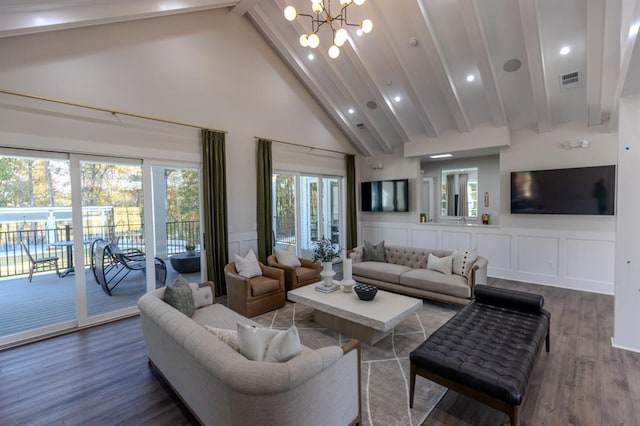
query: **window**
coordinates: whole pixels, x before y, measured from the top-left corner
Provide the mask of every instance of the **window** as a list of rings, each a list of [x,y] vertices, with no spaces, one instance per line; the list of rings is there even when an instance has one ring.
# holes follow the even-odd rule
[[[442,171],[441,184],[441,216],[456,217],[470,217],[474,218],[478,216],[478,168],[463,168],[465,169],[445,170]]]

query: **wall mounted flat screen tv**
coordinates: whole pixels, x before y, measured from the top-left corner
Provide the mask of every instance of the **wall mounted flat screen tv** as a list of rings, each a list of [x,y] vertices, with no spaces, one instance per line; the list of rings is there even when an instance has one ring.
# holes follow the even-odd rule
[[[520,214],[556,214],[579,215],[614,215],[615,203],[615,165],[545,170],[511,172],[511,213]]]
[[[365,182],[361,182],[361,210],[364,212],[409,212],[408,185],[408,179],[399,179],[397,180],[388,180]]]

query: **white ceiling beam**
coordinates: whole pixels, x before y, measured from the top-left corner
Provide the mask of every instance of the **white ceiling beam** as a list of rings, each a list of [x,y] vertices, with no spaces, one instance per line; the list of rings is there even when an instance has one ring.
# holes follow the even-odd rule
[[[551,131],[551,118],[548,91],[546,80],[546,74],[544,64],[544,58],[542,50],[541,28],[537,4],[537,0],[518,0],[528,65],[537,116],[538,132],[547,132]]]
[[[250,10],[262,0],[241,0],[237,2],[236,6],[231,9],[232,13],[242,16]]]
[[[247,14],[254,24],[286,62],[296,73],[309,92],[317,99],[319,105],[323,106],[327,113],[351,141],[360,154],[371,157],[372,153],[367,146],[360,138],[357,134],[357,128],[350,123],[328,94],[320,87],[315,82],[303,61],[293,53],[295,51],[289,43],[276,29],[272,22],[266,15],[259,5],[249,10]]]
[[[588,0],[587,5],[587,38],[586,42],[587,84],[586,92],[587,100],[588,122],[588,126],[597,126],[602,124],[603,119],[602,94],[603,62],[604,58],[605,0]]]
[[[370,5],[376,13],[380,22],[376,26],[375,31],[380,32],[386,40],[388,44],[392,49],[391,67],[394,69],[396,78],[398,78],[402,86],[406,88],[406,92],[414,104],[418,107],[416,113],[429,137],[438,137],[439,133],[435,126],[433,118],[429,114],[427,106],[423,100],[418,94],[418,92],[408,75],[408,64],[394,52],[399,52],[400,49],[395,40],[389,33],[388,28],[392,28],[384,18],[386,15],[380,6],[381,3],[371,1]]]
[[[439,44],[432,24],[422,0],[416,0],[423,21],[425,25],[419,28],[420,38],[425,42],[420,44],[424,50],[434,70],[436,79],[446,99],[458,128],[459,132],[469,132],[471,128],[468,118],[465,112],[454,82]]]
[[[502,96],[497,81],[496,73],[489,56],[489,50],[485,32],[478,10],[478,0],[458,0],[458,4],[472,50],[478,65],[478,69],[481,77],[493,123],[497,126],[504,126],[507,121]]]

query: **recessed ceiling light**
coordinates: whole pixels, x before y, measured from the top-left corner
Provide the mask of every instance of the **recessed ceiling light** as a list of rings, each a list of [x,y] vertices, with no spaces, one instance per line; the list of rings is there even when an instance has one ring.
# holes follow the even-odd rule
[[[565,55],[569,54],[571,50],[569,46],[565,46],[560,49],[560,53],[561,55]]]
[[[475,76],[473,74],[469,74],[468,76],[467,74],[466,81],[469,82],[473,82],[475,80]]]
[[[354,114],[355,112],[356,111],[352,108],[351,108],[348,110],[349,114]]]
[[[428,157],[434,159],[445,158],[452,157],[452,154],[448,153],[444,154],[431,155]]]
[[[518,59],[513,58],[505,62],[503,66],[503,70],[506,72],[514,72],[520,69],[522,64],[522,62]]]
[[[307,57],[308,57],[309,60],[314,60],[314,56],[313,53],[309,53]]]
[[[396,102],[400,102],[401,101],[401,97],[398,95],[397,94],[394,98],[395,103]]]
[[[640,29],[640,24],[639,22],[635,22],[630,28],[628,37],[630,38],[635,37],[638,33]]]

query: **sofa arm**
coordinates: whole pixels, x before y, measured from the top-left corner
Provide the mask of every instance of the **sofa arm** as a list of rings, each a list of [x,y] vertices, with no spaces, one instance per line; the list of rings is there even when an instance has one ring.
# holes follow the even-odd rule
[[[542,295],[502,288],[487,286],[489,285],[478,285],[475,290],[476,302],[513,309],[521,311],[537,313],[541,312],[544,305],[544,298]]]
[[[274,279],[279,280],[280,286],[283,290],[285,289],[284,278],[284,270],[279,268],[267,266],[261,263],[260,262],[260,267],[262,271],[263,276]]]
[[[284,272],[285,283],[288,282],[293,284],[297,283],[297,279],[295,267],[279,263],[277,259],[276,255],[270,255],[267,259],[267,263],[269,267],[276,268],[283,270]],[[273,277],[271,278],[278,279]]]
[[[362,246],[358,246],[348,251],[348,257],[352,259],[354,263],[355,262],[361,262],[363,258],[363,248]]]

